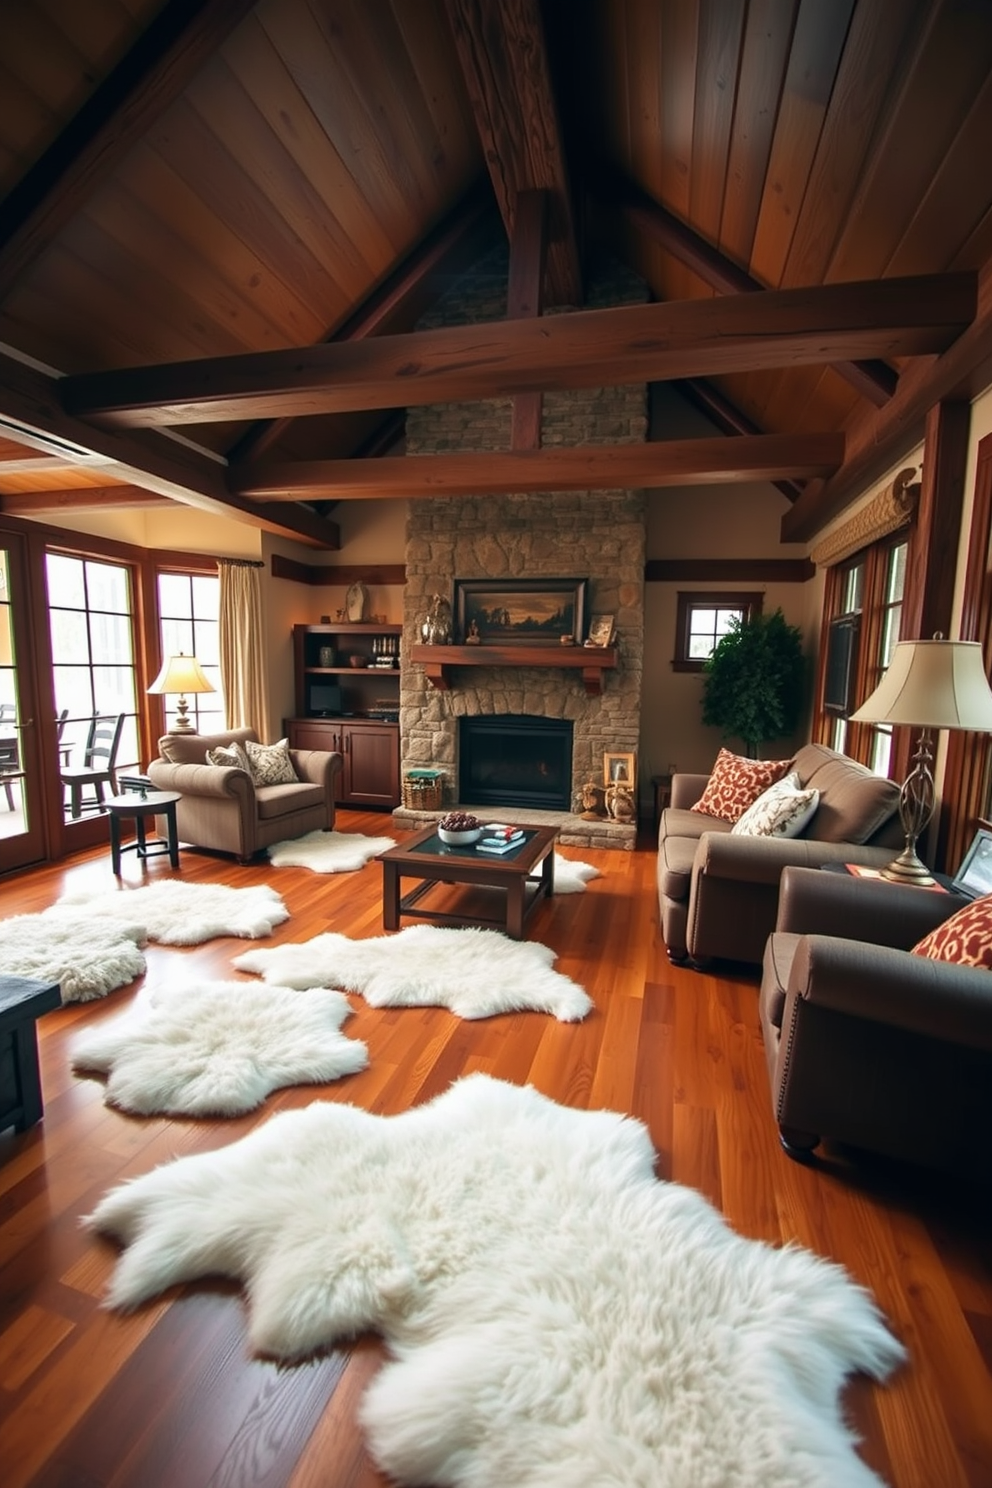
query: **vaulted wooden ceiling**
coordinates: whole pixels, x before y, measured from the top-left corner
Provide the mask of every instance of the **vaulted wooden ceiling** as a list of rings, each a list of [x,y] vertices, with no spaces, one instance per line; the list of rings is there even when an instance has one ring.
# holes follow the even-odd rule
[[[0,511],[19,514],[175,500],[231,514],[323,547],[337,542],[329,503],[344,499],[726,480],[773,479],[783,492],[783,536],[800,541],[917,443],[935,401],[974,396],[992,377],[992,6],[985,0],[260,0],[17,0],[4,18],[0,97]],[[673,383],[710,417],[719,438],[650,444],[641,451],[539,449],[540,390],[642,380]],[[513,394],[513,448],[498,459],[403,457],[403,409],[411,403]],[[507,320],[472,330],[414,331],[419,317],[463,269],[501,241],[511,249]],[[586,311],[583,284],[602,254],[617,256],[647,280],[653,305]]]

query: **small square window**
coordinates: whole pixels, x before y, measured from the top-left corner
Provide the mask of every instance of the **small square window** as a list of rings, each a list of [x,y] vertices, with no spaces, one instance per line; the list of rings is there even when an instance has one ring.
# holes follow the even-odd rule
[[[718,643],[737,620],[745,620],[761,612],[763,596],[759,593],[728,592],[716,594],[689,591],[678,593],[676,648],[672,666],[675,671],[701,671]]]

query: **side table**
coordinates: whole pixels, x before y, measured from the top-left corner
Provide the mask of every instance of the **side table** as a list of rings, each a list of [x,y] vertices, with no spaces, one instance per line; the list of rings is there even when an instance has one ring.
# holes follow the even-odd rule
[[[654,829],[657,834],[659,828],[662,812],[669,804],[671,793],[672,778],[670,774],[652,775],[651,782],[654,792]]]
[[[16,976],[0,975],[0,1131],[12,1125],[16,1132],[22,1132],[42,1118],[43,1107],[38,1058],[36,1020],[42,1014],[61,1005],[61,991],[59,985]]]
[[[149,791],[140,794],[132,791],[107,799],[104,804],[110,823],[113,873],[120,877],[122,852],[134,850],[141,860],[168,851],[172,868],[179,868],[179,857],[176,809],[180,796],[179,792]],[[164,841],[156,839],[148,840],[146,833],[147,818],[164,815],[167,825],[167,837]],[[136,842],[121,846],[121,823],[123,818],[135,818]]]

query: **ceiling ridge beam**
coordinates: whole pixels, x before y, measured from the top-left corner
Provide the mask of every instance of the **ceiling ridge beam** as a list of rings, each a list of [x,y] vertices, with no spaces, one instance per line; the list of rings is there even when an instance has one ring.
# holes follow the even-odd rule
[[[518,197],[529,190],[545,190],[549,197],[549,229],[545,301],[553,307],[582,305],[583,301],[582,273],[567,164],[538,0],[444,0],[466,89],[508,239],[514,238]]]
[[[883,348],[891,355],[912,356],[945,351],[973,320],[977,301],[977,275],[965,272],[724,296],[717,299],[631,305],[522,320],[484,322],[343,343],[221,357],[65,377],[58,384],[66,411],[122,428],[228,421],[249,417],[315,414],[481,399],[539,390],[579,388],[827,363]]]
[[[683,221],[651,198],[633,183],[618,177],[608,185],[591,188],[596,199],[619,207],[629,222],[690,269],[709,286],[723,294],[764,292],[769,287],[735,263]],[[833,363],[834,370],[876,407],[882,407],[894,393],[898,383],[898,373],[884,361],[878,358]]]
[[[454,496],[564,490],[643,488],[748,482],[790,476],[809,477],[832,473],[841,465],[844,453],[844,435],[832,433],[721,437],[629,445],[589,445],[567,448],[557,447],[499,454],[481,453],[388,457],[373,462],[358,460],[304,461],[261,466],[254,471],[231,472],[241,497],[264,497],[275,502],[307,498],[366,499]]]
[[[135,142],[179,95],[195,72],[253,7],[253,0],[170,0],[42,155],[0,203],[0,299],[6,296],[21,274],[46,250],[57,234],[108,176]]]

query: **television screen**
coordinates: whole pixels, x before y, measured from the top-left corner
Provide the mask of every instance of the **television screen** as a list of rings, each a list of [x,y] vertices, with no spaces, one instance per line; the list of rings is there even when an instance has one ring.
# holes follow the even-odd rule
[[[826,711],[846,716],[852,709],[852,694],[857,666],[858,643],[860,624],[860,615],[850,615],[833,620],[829,627],[825,668],[823,706]]]
[[[309,711],[311,715],[330,714],[341,714],[341,691],[340,686],[334,684],[312,683],[309,689]]]

